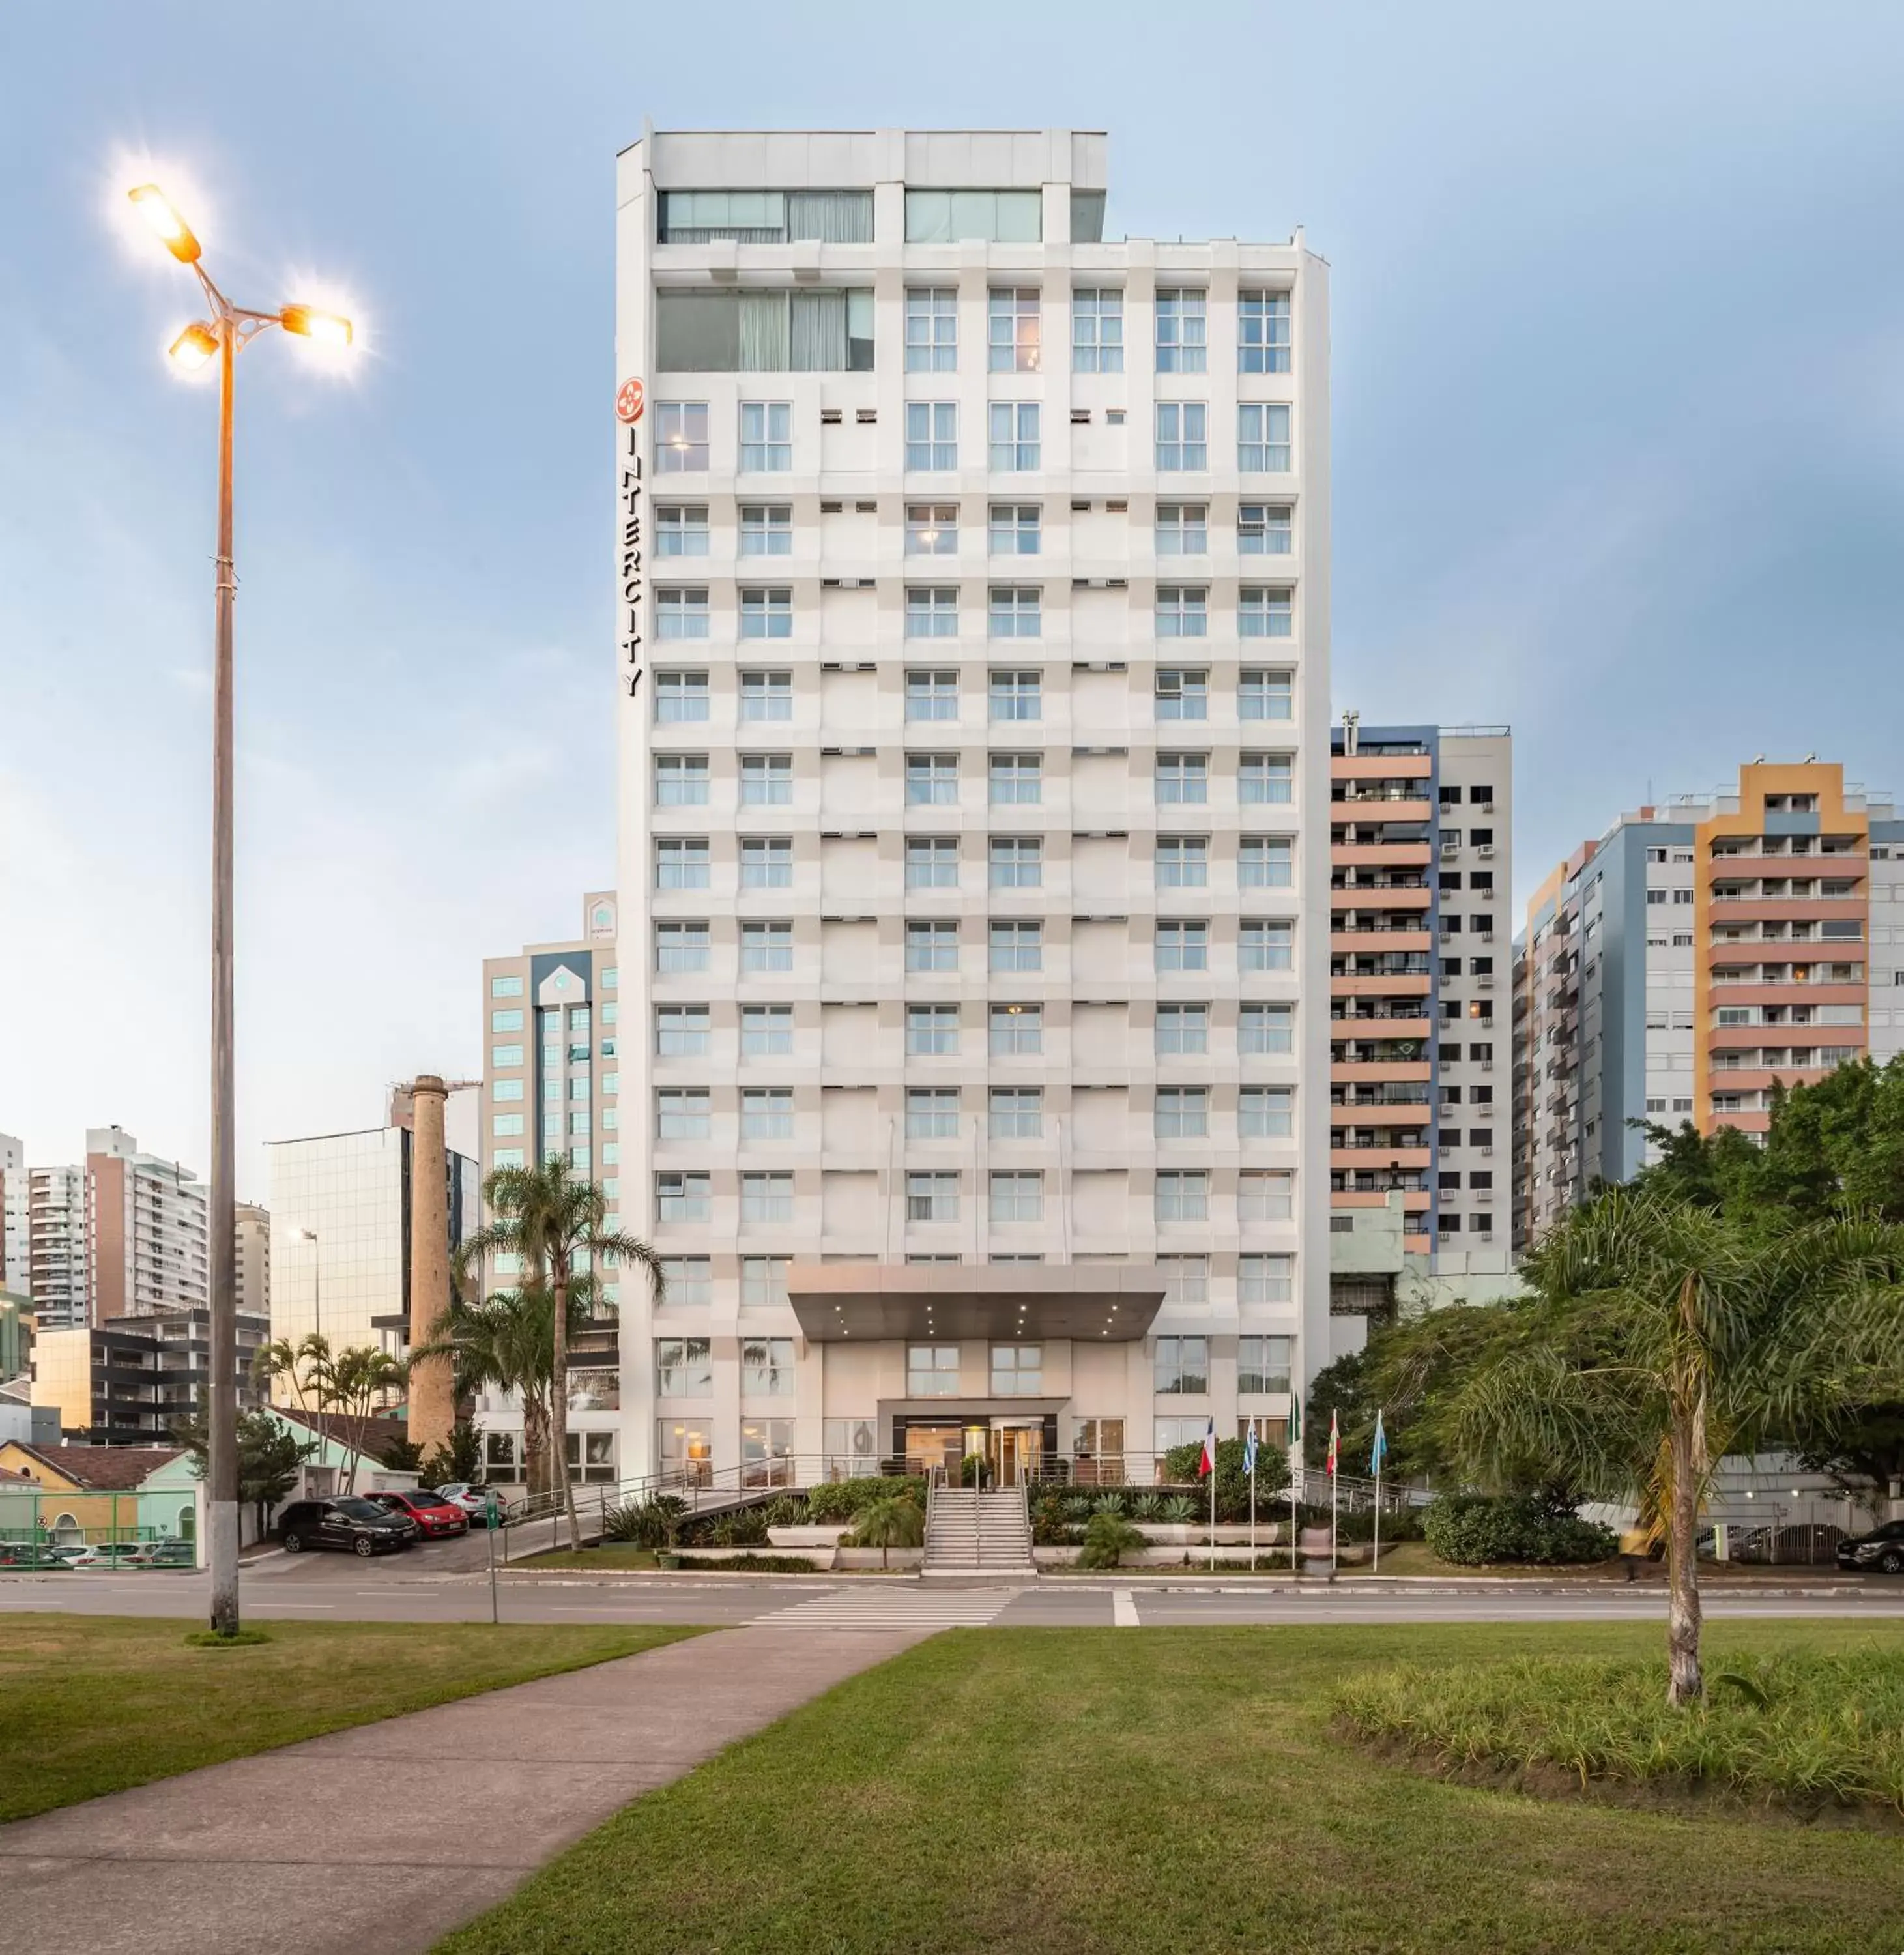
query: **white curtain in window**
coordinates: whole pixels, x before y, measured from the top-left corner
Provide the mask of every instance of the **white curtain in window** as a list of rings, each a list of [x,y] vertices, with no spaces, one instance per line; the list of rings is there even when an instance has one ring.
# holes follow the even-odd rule
[[[741,371],[785,371],[788,366],[788,332],[787,298],[784,294],[742,293],[739,298],[739,366]]]
[[[791,298],[791,370],[797,371],[842,372],[847,370],[847,294],[842,290],[795,292]]]
[[[873,241],[873,197],[867,191],[794,191],[787,194],[787,235],[791,240],[860,243]]]

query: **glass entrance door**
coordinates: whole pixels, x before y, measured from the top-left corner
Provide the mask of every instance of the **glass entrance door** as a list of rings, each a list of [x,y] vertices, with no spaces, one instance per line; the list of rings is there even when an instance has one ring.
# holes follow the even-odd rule
[[[996,1484],[1006,1487],[1038,1479],[1043,1450],[1042,1422],[1037,1425],[997,1426],[991,1431],[991,1462]]]

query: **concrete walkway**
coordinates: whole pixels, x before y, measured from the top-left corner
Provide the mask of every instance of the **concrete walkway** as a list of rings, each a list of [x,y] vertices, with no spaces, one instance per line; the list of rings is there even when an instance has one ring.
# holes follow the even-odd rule
[[[710,1633],[663,1648],[233,1761],[0,1828],[0,1918],[8,1947],[49,1955],[412,1955],[511,1891],[537,1867],[624,1806],[859,1671],[911,1647],[922,1634],[751,1626]]]

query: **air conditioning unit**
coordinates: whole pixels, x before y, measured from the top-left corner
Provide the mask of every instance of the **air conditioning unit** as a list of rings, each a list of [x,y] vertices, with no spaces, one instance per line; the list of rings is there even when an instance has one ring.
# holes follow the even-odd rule
[[[1484,1145],[1479,1151],[1484,1156],[1491,1156],[1494,1151],[1491,1145]]]
[[[1478,845],[1478,852],[1481,856],[1491,858],[1496,854],[1495,845],[1490,844]]]
[[[877,410],[874,408],[860,408],[856,410],[855,419],[857,423],[863,425],[876,424],[877,420]]]
[[[1073,512],[1089,512],[1094,505],[1090,501],[1074,499],[1069,506]]]
[[[1491,988],[1494,983],[1494,978],[1490,974],[1482,974],[1475,978],[1474,981],[1483,988]]]
[[[1109,499],[1105,505],[1107,513],[1127,513],[1128,508],[1128,499]],[[1121,420],[1122,411],[1111,411]]]
[[[1481,804],[1482,812],[1491,814],[1495,811],[1496,803],[1490,800]]]
[[[879,505],[876,499],[856,500],[855,505],[856,513],[866,514],[877,514]]]
[[[1492,943],[1494,940],[1494,931],[1489,930],[1480,933],[1481,939],[1483,942]]]
[[[1074,408],[1070,411],[1070,420],[1072,425],[1088,424],[1092,420],[1091,411],[1087,408]]]
[[[1493,1069],[1494,1062],[1490,1059],[1479,1062],[1481,1069],[1484,1071],[1490,1071]]]
[[[840,408],[823,408],[820,411],[820,421],[823,425],[840,425],[843,420],[843,411]]]
[[[839,501],[823,501],[820,505],[822,515],[843,513],[844,504]]]

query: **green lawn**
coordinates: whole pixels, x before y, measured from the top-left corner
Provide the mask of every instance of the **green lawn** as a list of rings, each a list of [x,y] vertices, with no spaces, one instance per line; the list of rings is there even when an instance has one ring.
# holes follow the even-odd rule
[[[0,1818],[4,1821],[308,1737],[644,1650],[700,1631],[664,1626],[265,1623],[270,1642],[220,1650],[187,1648],[184,1622],[20,1613],[8,1616],[0,1641]]]
[[[1734,1813],[1684,1817],[1452,1786],[1377,1760],[1333,1736],[1327,1698],[1337,1681],[1364,1666],[1497,1658],[1518,1653],[1654,1655],[1663,1639],[1651,1625],[954,1631],[855,1680],[622,1814],[441,1947],[441,1955],[661,1955],[719,1951],[1090,1955],[1327,1950],[1332,1955],[1445,1955],[1445,1951],[1856,1955],[1904,1947],[1904,1884],[1896,1834],[1747,1820]],[[1904,1648],[1899,1630],[1773,1623],[1727,1625],[1707,1638],[1714,1658],[1792,1647]]]

